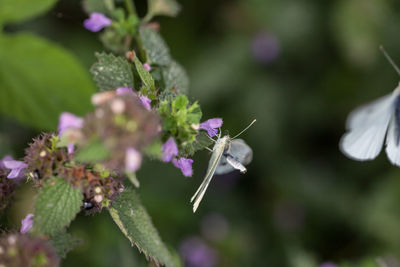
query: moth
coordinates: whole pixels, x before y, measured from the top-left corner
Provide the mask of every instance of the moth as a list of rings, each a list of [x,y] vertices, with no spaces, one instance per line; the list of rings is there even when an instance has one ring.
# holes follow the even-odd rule
[[[213,149],[211,150],[212,154],[205,177],[203,181],[196,192],[192,197],[190,202],[193,203],[193,211],[195,213],[203,197],[214,174],[226,174],[236,169],[243,173],[247,171],[245,166],[251,162],[252,158],[252,149],[241,139],[234,139],[244,132],[256,122],[255,120],[238,134],[232,138],[227,134],[221,138],[221,131],[218,135],[218,139],[216,141],[210,137],[215,143]]]
[[[375,159],[382,149],[384,141],[386,145],[385,151],[392,164],[400,166],[400,83],[392,93],[382,97],[366,105],[360,107],[351,112],[347,119],[346,126],[347,131],[341,139],[340,144],[341,151],[350,158],[361,161],[370,160]],[[400,76],[400,70],[382,47],[381,48],[382,52],[398,73]]]

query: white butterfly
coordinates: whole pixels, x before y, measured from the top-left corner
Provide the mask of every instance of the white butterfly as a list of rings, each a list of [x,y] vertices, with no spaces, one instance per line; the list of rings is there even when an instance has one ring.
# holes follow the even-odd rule
[[[389,159],[394,165],[400,166],[400,84],[392,93],[378,99],[373,102],[355,109],[348,117],[346,124],[347,133],[342,138],[340,142],[340,148],[344,154],[353,159],[362,161],[375,159],[381,150],[386,136],[386,152]]]
[[[255,121],[255,119],[252,123],[241,132],[233,138],[230,138],[228,134],[222,137],[220,133],[218,136],[218,140],[213,140],[215,144],[212,150],[212,155],[210,159],[209,164],[206,175],[201,184],[196,192],[192,197],[190,202],[194,201],[193,208],[193,212],[196,211],[203,197],[214,174],[223,174],[228,173],[236,169],[240,171],[241,173],[245,173],[247,170],[244,165],[247,165],[252,159],[252,151],[250,147],[241,139],[234,139],[250,127]]]

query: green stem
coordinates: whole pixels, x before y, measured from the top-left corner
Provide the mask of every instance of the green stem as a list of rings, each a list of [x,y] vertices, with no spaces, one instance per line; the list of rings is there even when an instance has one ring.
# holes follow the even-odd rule
[[[132,0],[124,0],[126,8],[127,8],[129,14],[137,16],[136,9],[134,4]]]

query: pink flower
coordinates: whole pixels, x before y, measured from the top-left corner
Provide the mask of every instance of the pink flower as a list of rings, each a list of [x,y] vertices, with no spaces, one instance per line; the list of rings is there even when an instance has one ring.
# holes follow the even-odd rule
[[[33,222],[32,218],[34,217],[34,214],[29,213],[21,222],[21,227],[20,231],[23,235],[24,234],[29,231],[32,227],[33,226]]]
[[[132,88],[122,87],[116,89],[116,93],[117,95],[130,94],[137,95],[133,90]],[[148,110],[150,111],[151,109],[151,104],[150,106],[151,101],[148,97],[143,95],[139,95],[139,97],[143,106]]]
[[[125,169],[130,172],[135,172],[140,168],[142,161],[142,156],[139,151],[131,147],[130,147],[126,149],[125,162]]]
[[[140,95],[142,96],[139,96],[140,99],[143,105],[146,109],[150,111],[151,109],[151,99],[150,99],[146,96]]]
[[[145,70],[150,71],[151,70],[151,66],[147,63],[144,63],[143,66],[145,69]]]
[[[173,138],[171,137],[163,144],[162,149],[163,153],[162,154],[162,161],[166,162],[170,162],[173,157],[178,155],[178,148]]]
[[[173,159],[172,162],[173,163],[175,167],[180,168],[184,176],[189,177],[191,177],[193,173],[192,165],[193,161],[193,160],[189,158],[184,158],[182,157],[178,159]]]
[[[212,137],[216,135],[218,131],[217,129],[221,127],[223,123],[222,119],[220,118],[212,118],[214,119],[210,119],[200,124],[200,128],[207,131],[209,136]]]
[[[65,130],[72,129],[78,129],[82,128],[83,124],[83,119],[71,113],[67,112],[63,112],[60,116],[59,118],[59,122],[58,126],[59,136],[61,136]]]
[[[84,21],[84,27],[89,30],[93,32],[97,32],[106,27],[112,24],[112,20],[108,18],[101,13],[93,12],[95,13],[91,13],[89,18]]]
[[[21,178],[25,175],[25,171],[24,170],[27,166],[27,164],[22,161],[12,160],[14,159],[9,159],[7,160],[3,160],[3,162],[2,162],[5,168],[10,169],[11,169],[11,171],[8,175],[7,178],[12,179],[17,178]]]

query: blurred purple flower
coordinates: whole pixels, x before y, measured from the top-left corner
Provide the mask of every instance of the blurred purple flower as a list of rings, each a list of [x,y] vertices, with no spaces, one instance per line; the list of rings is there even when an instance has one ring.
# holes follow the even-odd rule
[[[211,213],[204,217],[201,222],[201,231],[203,236],[212,241],[220,241],[224,239],[228,233],[229,227],[228,223],[225,217],[220,214],[216,213]]]
[[[151,70],[151,66],[147,63],[144,63],[143,66],[147,71],[150,71]]]
[[[146,109],[150,111],[151,109],[151,104],[150,106],[151,100],[152,99],[150,99],[146,96],[140,95],[139,97],[143,105]]]
[[[9,160],[3,160],[3,164],[5,168],[10,169],[11,169],[11,171],[8,175],[7,178],[12,179],[17,178],[21,178],[25,175],[25,171],[24,170],[27,166],[27,164],[22,161],[18,161],[11,159]]]
[[[178,159],[172,159],[172,163],[173,163],[175,167],[180,168],[184,176],[189,177],[190,177],[193,175],[193,171],[192,166],[193,160],[189,158],[184,158],[182,157]]]
[[[140,168],[142,161],[142,156],[140,152],[135,149],[131,147],[130,147],[126,149],[125,162],[125,167],[127,171],[131,172],[135,172]]]
[[[280,49],[279,42],[276,36],[270,33],[263,32],[265,33],[258,33],[253,39],[251,45],[251,49],[253,56],[255,60],[261,63],[266,64],[273,62],[279,55],[280,53]]]
[[[210,119],[200,124],[200,128],[207,131],[209,136],[212,137],[216,135],[218,131],[217,129],[221,127],[223,123],[223,120],[220,118],[212,118],[214,119]]]
[[[116,93],[117,95],[130,94],[134,94],[133,90],[134,89],[125,87],[121,87],[116,89]]]
[[[5,161],[9,161],[14,159],[10,156],[8,154],[6,157],[5,155],[1,161],[0,159],[0,168],[6,168],[3,162]]]
[[[173,138],[171,137],[163,144],[162,149],[163,153],[162,154],[162,161],[166,162],[170,162],[173,157],[178,155],[178,148]]]
[[[325,262],[323,263],[322,263],[318,266],[321,267],[339,267],[337,265],[331,262]]]
[[[211,248],[203,241],[197,237],[191,237],[184,240],[181,244],[179,250],[181,255],[184,260],[184,266],[191,267],[212,267],[217,265],[218,258],[215,250]]]
[[[21,219],[21,227],[20,231],[23,235],[24,234],[29,231],[32,227],[33,226],[33,222],[32,218],[34,217],[34,214],[29,213],[22,221]]]
[[[83,23],[85,28],[93,32],[97,32],[106,27],[112,24],[112,20],[108,18],[101,13],[93,12],[95,13],[91,13],[89,18],[83,21],[85,22]]]
[[[59,118],[59,122],[58,126],[59,136],[61,136],[65,130],[72,129],[78,129],[82,128],[83,124],[83,119],[71,113],[67,112],[63,112],[60,116]]]

